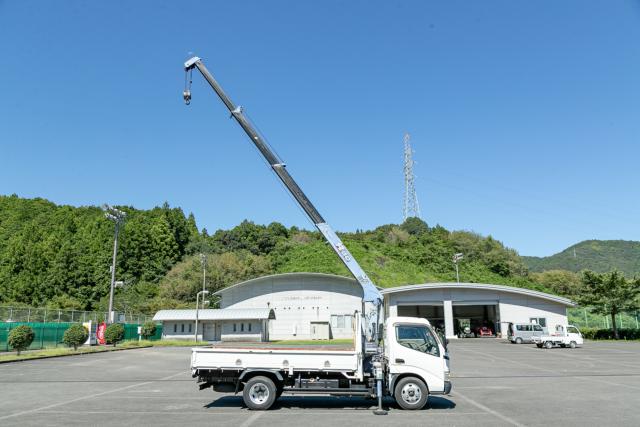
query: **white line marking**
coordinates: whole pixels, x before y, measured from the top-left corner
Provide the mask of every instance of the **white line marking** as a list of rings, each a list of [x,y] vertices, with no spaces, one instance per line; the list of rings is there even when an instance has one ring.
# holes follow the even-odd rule
[[[265,411],[257,411],[259,412],[254,412],[249,418],[242,423],[239,427],[248,427],[252,425],[255,421],[263,415],[264,415]]]
[[[494,410],[489,408],[462,394],[457,391],[451,393],[452,395],[461,397],[462,398],[471,404],[484,411],[512,425],[520,427],[524,427],[524,425]]]
[[[581,380],[598,382],[604,384],[623,387],[633,389],[640,389],[640,388],[635,386],[622,383],[617,383],[612,381],[608,381],[601,379],[593,377],[586,377],[578,375],[574,375],[571,377]],[[496,356],[496,359],[527,367],[554,374],[560,377],[562,376],[562,373],[555,370],[540,367],[536,366],[530,364]],[[487,354],[477,351],[465,349],[464,351],[475,353],[482,355],[486,355]]]
[[[37,412],[61,406],[68,404],[101,396],[145,385],[151,384],[158,380],[151,381],[134,384],[128,386],[90,395],[88,395],[73,399],[41,407],[15,413],[3,416],[0,417],[0,420],[3,420]],[[185,374],[185,370],[180,372],[160,379],[158,381],[167,380]]]

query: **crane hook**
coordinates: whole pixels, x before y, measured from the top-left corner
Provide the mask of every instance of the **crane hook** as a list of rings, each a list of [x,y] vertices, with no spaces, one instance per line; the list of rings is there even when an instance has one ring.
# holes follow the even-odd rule
[[[185,70],[185,88],[183,92],[183,98],[185,102],[186,105],[189,105],[191,101],[191,95],[192,75],[192,69],[188,69],[190,70]]]

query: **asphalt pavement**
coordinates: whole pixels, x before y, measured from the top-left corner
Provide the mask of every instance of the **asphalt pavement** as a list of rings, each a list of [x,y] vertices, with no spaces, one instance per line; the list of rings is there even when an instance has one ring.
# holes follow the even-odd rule
[[[337,425],[455,425],[459,426],[540,425],[603,425],[640,426],[640,342],[589,342],[579,349],[539,349],[532,345],[513,345],[497,339],[465,339],[450,343],[453,389],[451,396],[433,396],[423,411],[402,411],[389,399],[384,401],[390,412],[385,417],[372,414],[373,400],[339,397],[282,397],[269,412],[248,411],[239,396],[219,394],[210,390],[200,391],[188,373],[190,348],[153,348],[20,362],[0,365],[0,426],[27,425],[213,425],[220,426],[281,425],[314,426]]]

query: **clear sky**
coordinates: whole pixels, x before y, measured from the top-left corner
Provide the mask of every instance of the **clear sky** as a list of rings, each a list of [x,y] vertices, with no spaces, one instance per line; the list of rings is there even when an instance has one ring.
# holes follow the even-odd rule
[[[402,133],[410,131],[415,151],[416,186],[424,218],[429,224],[490,234],[525,255],[549,255],[583,239],[640,239],[640,144],[640,4],[636,1],[304,1],[108,1],[0,1],[0,193],[46,198],[60,204],[97,205],[105,202],[147,208],[167,202],[195,214],[199,225],[211,231],[234,226],[246,217],[261,224],[274,221],[311,228],[311,224],[286,193],[203,79],[194,74],[192,105],[186,108],[181,98],[184,83],[183,62],[191,51],[201,57],[235,102],[244,106],[325,218],[338,230],[370,229],[382,224],[402,222]]]

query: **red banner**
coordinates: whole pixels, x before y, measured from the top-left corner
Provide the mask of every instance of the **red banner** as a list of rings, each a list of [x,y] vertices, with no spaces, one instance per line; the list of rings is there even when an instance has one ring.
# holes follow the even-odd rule
[[[106,323],[102,323],[98,324],[97,330],[96,333],[97,342],[102,345],[105,344],[105,337]]]

